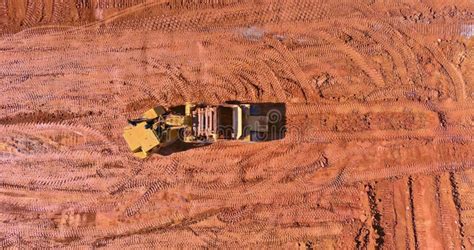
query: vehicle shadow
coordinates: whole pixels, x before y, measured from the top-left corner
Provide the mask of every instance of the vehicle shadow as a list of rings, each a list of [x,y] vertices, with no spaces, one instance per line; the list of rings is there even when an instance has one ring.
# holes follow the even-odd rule
[[[210,143],[186,143],[181,140],[177,140],[176,142],[172,143],[172,144],[162,148],[160,148],[154,153],[164,156],[168,156],[174,153],[182,152],[198,148],[205,147],[210,145]]]

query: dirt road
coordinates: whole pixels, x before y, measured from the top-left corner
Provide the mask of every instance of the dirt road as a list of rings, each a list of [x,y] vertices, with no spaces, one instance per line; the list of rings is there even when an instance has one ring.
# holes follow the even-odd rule
[[[0,0],[0,247],[183,247],[323,248],[379,248],[472,249],[474,244],[474,4],[470,1],[383,1],[379,0],[341,1],[228,1],[64,0],[14,1]],[[122,137],[122,130],[128,120],[156,105],[172,106],[188,102],[222,103],[231,100],[250,102],[282,102],[286,104],[287,133],[283,140],[252,144],[223,142],[141,160],[132,157]]]

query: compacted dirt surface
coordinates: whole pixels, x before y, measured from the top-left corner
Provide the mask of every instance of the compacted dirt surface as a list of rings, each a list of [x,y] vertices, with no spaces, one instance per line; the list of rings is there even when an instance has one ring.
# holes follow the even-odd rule
[[[0,247],[14,247],[201,248],[250,247],[255,248],[472,249],[474,242],[474,2],[467,0],[398,0],[295,1],[235,0],[121,0],[0,0]],[[228,141],[183,150],[179,148],[164,155],[156,154],[144,160],[134,159],[121,135],[127,121],[156,105],[172,106],[192,102],[218,104],[228,101],[285,103],[286,127],[285,137],[279,140],[252,144]]]

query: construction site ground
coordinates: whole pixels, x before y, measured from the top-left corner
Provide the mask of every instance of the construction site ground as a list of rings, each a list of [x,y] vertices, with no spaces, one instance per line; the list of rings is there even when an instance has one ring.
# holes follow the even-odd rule
[[[202,248],[248,248],[393,249],[474,249],[474,3],[469,0],[348,0],[334,1],[312,0],[278,1],[256,0],[38,0],[0,1],[0,247]],[[144,160],[134,158],[121,135],[128,120],[157,105],[172,106],[188,102],[218,104],[232,100],[255,103],[285,103],[286,134],[283,139],[259,143],[227,141],[152,156]]]

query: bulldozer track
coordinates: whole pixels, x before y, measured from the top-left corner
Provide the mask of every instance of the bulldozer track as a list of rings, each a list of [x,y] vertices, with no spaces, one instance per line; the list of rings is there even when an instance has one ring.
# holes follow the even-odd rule
[[[408,30],[404,28],[400,30],[406,34],[410,34],[415,41],[420,44],[424,44],[424,46],[429,50],[437,61],[442,65],[443,69],[447,71],[451,80],[455,87],[456,95],[456,99],[461,103],[465,102],[466,96],[465,83],[462,75],[460,71],[450,62],[446,58],[440,51],[439,49],[430,44],[425,44],[422,41],[420,37],[417,33],[412,30]]]

